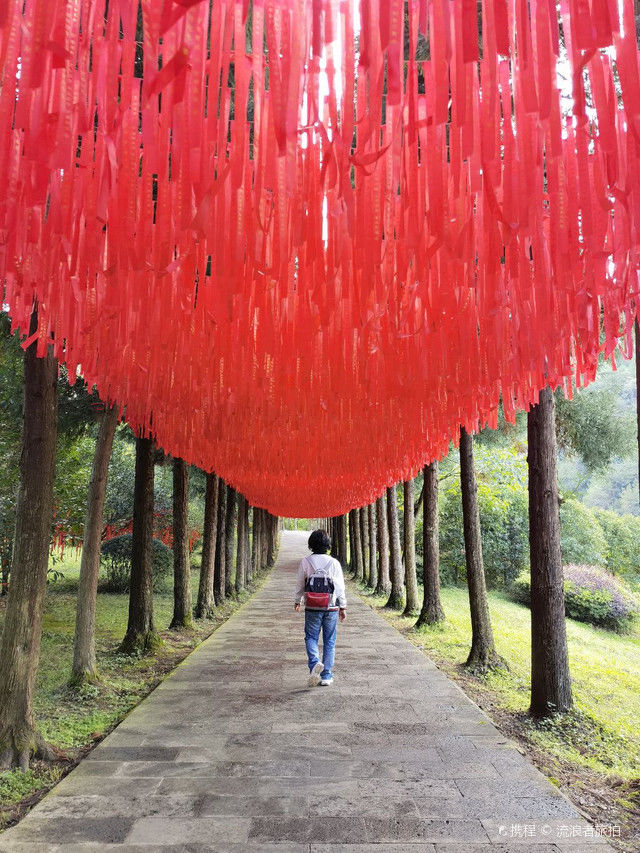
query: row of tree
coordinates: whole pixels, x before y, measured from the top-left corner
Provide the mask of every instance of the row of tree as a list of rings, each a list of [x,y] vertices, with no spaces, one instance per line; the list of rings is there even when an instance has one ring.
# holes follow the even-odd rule
[[[22,442],[8,598],[0,648],[0,770],[16,766],[26,770],[32,755],[50,759],[55,753],[40,735],[34,721],[32,703],[38,666],[44,602],[52,532],[58,415],[58,364],[51,354],[37,359],[35,342],[25,350]],[[170,629],[189,628],[193,618],[210,618],[225,599],[242,591],[258,571],[274,562],[277,543],[278,519],[263,509],[251,508],[246,498],[213,472],[206,476],[201,572],[194,613],[190,576],[188,508],[189,467],[182,459],[173,459],[173,522],[174,608]],[[87,499],[75,628],[72,680],[75,684],[97,678],[95,648],[95,619],[106,487],[114,436],[119,417],[118,409],[110,405],[101,414]],[[161,455],[150,436],[136,438],[131,571],[127,630],[119,650],[123,653],[140,653],[154,648],[159,642],[153,619],[153,538],[155,465]],[[34,310],[31,334],[37,327],[37,316]]]
[[[334,554],[345,566],[349,565],[354,577],[380,596],[388,596],[386,607],[404,610],[405,615],[418,615],[416,627],[444,621],[440,593],[438,482],[438,462],[424,466],[423,492],[415,503],[413,480],[403,482],[404,511],[402,537],[399,524],[396,487],[392,486],[373,503],[328,520]],[[529,411],[527,425],[528,448],[529,536],[531,576],[531,633],[532,643],[531,714],[541,716],[567,710],[572,704],[566,637],[559,508],[556,462],[557,458],[554,394],[547,388],[541,392],[538,404]],[[496,651],[490,617],[483,561],[480,519],[471,434],[460,428],[460,477],[466,570],[473,640],[465,666],[476,674],[507,665]],[[423,595],[420,603],[415,548],[415,515],[423,505]]]

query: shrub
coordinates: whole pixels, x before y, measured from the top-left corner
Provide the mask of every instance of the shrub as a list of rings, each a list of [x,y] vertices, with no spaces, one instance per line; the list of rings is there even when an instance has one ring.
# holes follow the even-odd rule
[[[637,604],[630,592],[621,581],[608,572],[597,567],[585,565],[569,565],[564,568],[565,613],[572,618],[618,631],[628,630],[638,611]]]
[[[520,573],[513,581],[509,591],[512,600],[530,607],[531,582],[529,570]]]
[[[628,630],[638,613],[638,604],[631,593],[622,582],[605,570],[595,566],[581,565],[566,565],[564,571],[565,614],[571,618],[620,632]],[[519,603],[530,605],[530,576],[528,572],[522,572],[513,582],[510,592],[512,598]]]
[[[105,567],[106,577],[102,582],[100,586],[101,591],[115,593],[127,593],[129,589],[131,566],[132,544],[132,534],[127,533],[109,540],[102,545],[101,552],[101,563]],[[153,538],[153,588],[155,592],[166,589],[167,581],[173,570],[173,557],[172,550],[159,540]]]
[[[575,498],[570,497],[564,500],[560,506],[561,542],[563,565],[582,564],[602,566],[606,566],[607,544],[603,531],[593,511]]]
[[[620,515],[609,510],[594,508],[593,513],[603,532],[607,544],[606,567],[616,575],[621,575],[631,580],[637,580],[640,573],[640,518],[630,515]]]

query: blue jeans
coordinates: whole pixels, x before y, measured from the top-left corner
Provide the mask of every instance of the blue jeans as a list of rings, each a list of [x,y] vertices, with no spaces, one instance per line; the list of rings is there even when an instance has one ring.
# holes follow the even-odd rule
[[[322,660],[324,667],[320,677],[324,679],[332,677],[332,671],[334,663],[338,618],[338,611],[321,611],[305,610],[305,642],[310,672],[320,659],[318,644],[321,629],[322,630],[323,648]]]

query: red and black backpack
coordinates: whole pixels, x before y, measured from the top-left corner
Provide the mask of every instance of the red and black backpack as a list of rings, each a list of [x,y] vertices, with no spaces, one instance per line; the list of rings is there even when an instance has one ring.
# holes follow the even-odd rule
[[[326,573],[333,561],[330,557],[327,564],[317,568],[309,561],[314,573],[307,578],[305,584],[305,605],[306,609],[315,610],[328,610],[333,604],[334,585],[333,580]]]

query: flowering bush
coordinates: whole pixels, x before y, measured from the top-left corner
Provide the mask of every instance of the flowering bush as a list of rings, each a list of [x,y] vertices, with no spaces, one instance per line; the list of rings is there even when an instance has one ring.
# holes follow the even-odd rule
[[[565,613],[571,618],[621,632],[629,629],[633,621],[639,612],[638,603],[625,584],[605,570],[595,566],[573,564],[564,567]],[[528,572],[522,572],[515,580],[511,589],[512,598],[521,603],[530,605],[530,576]]]

